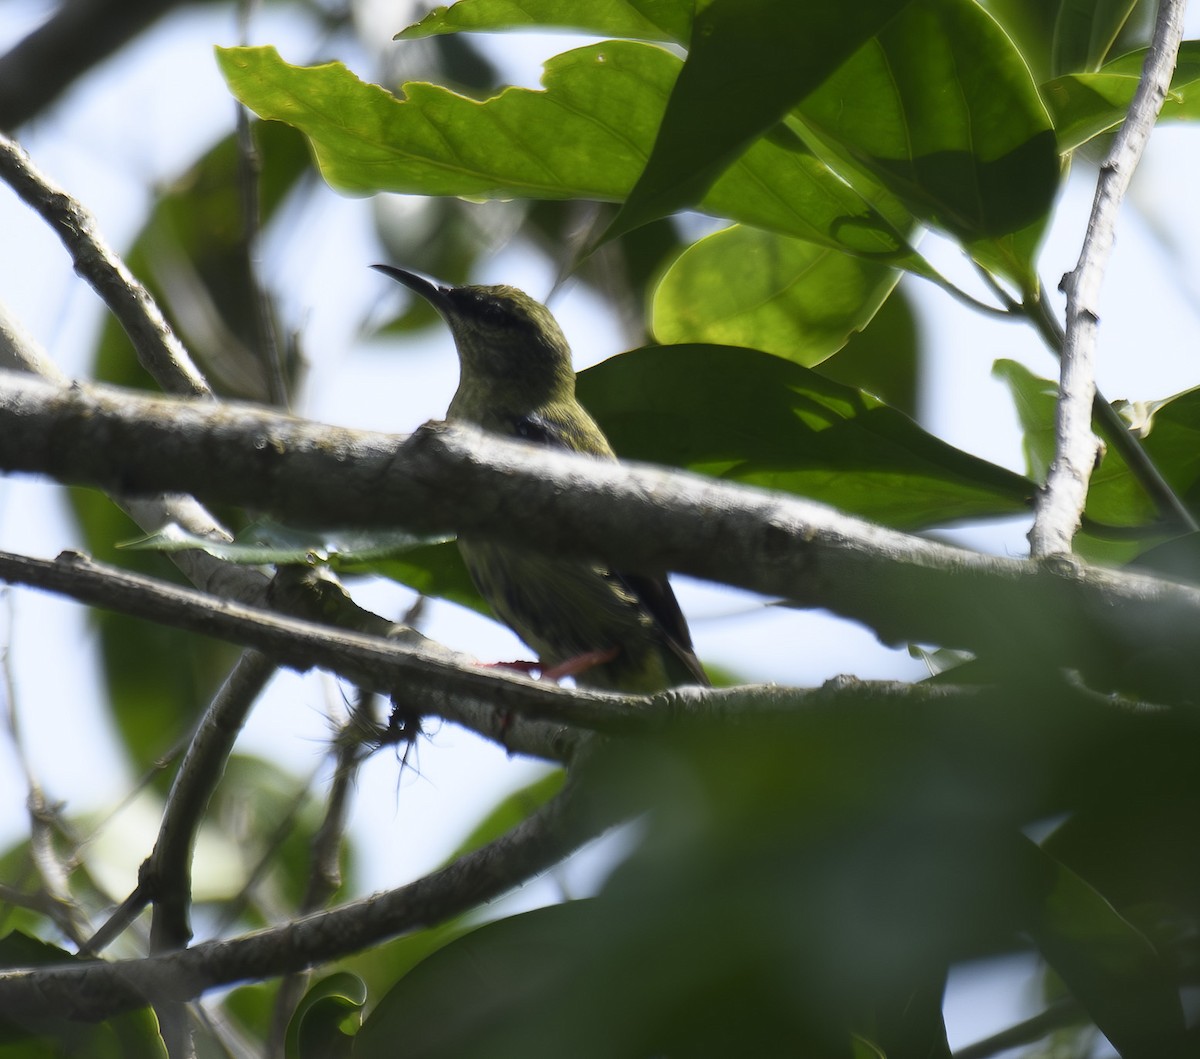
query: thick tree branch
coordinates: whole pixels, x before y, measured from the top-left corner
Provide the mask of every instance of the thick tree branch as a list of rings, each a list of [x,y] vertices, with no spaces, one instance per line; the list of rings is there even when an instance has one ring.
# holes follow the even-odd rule
[[[270,510],[285,520],[331,525],[380,525],[438,534],[454,529],[519,546],[534,538],[547,553],[598,557],[627,569],[675,570],[833,611],[865,623],[886,641],[935,643],[1005,656],[1021,666],[1078,666],[1119,687],[1131,679],[1142,694],[1159,694],[1139,681],[1156,678],[1171,687],[1200,675],[1200,591],[1153,578],[1097,569],[1065,559],[1042,565],[978,554],[879,527],[797,498],[651,467],[624,465],[544,450],[449,424],[429,426],[407,438],[321,426],[249,407],[145,397],[106,387],[57,388],[19,375],[0,380],[0,466],[124,492],[186,490],[209,500]],[[1160,664],[1130,671],[1142,654],[1157,653]]]
[[[576,740],[571,733],[556,729],[514,727],[506,714],[548,719],[611,733],[645,729],[645,721],[639,717],[647,698],[594,692],[573,692],[501,670],[482,669],[467,658],[428,642],[423,650],[416,650],[399,639],[384,639],[241,605],[97,563],[71,552],[52,562],[0,553],[0,580],[48,589],[89,604],[251,647],[302,673],[318,666],[343,677],[358,687],[395,697],[416,714],[440,716],[488,734],[494,730],[480,715],[499,716],[495,723],[506,733],[502,742],[510,751],[528,753],[560,761],[569,757]],[[222,737],[213,734],[214,746]]]
[[[1056,451],[1044,491],[1040,494],[1030,540],[1034,557],[1069,552],[1085,506],[1088,484],[1097,453],[1097,442],[1091,431],[1092,410],[1096,392],[1094,363],[1099,315],[1099,291],[1113,244],[1117,213],[1169,88],[1182,36],[1185,0],[1160,0],[1155,28],[1139,85],[1127,115],[1101,167],[1088,227],[1076,268],[1065,276],[1061,285],[1068,298],[1056,422]]]

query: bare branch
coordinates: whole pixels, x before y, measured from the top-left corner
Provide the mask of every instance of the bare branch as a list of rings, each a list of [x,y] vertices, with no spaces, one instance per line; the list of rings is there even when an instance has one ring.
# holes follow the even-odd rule
[[[95,221],[83,206],[38,171],[25,151],[13,140],[0,133],[0,177],[51,226],[71,255],[77,272],[96,290],[130,337],[141,364],[166,392],[192,396],[211,396],[211,390],[153,300],[118,255],[107,246],[96,231]]]
[[[1088,227],[1076,268],[1065,276],[1061,285],[1068,298],[1056,422],[1056,452],[1044,490],[1038,499],[1036,516],[1030,537],[1033,556],[1068,553],[1086,502],[1087,490],[1098,447],[1091,430],[1092,409],[1096,393],[1094,363],[1099,315],[1099,294],[1105,268],[1112,249],[1117,213],[1169,88],[1182,36],[1185,0],[1160,0],[1155,28],[1139,85],[1127,115],[1101,168]]]
[[[95,962],[0,972],[0,1018],[17,1022],[42,1016],[95,1019],[155,1002],[188,1000],[218,985],[285,974],[354,952],[398,934],[430,926],[498,896],[558,861],[614,823],[572,778],[557,797],[507,835],[412,884],[274,928],[234,939],[209,942],[168,954],[109,963]]]

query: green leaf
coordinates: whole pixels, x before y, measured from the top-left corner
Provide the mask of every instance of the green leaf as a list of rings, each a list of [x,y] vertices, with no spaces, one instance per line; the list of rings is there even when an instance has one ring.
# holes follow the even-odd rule
[[[1146,51],[1141,49],[1107,63],[1097,73],[1075,73],[1057,77],[1042,86],[1043,95],[1053,116],[1059,151],[1069,152],[1096,136],[1122,124],[1140,79]],[[1160,121],[1200,119],[1200,41],[1185,41],[1181,47],[1171,86],[1160,114]]]
[[[645,40],[686,42],[690,32],[692,13],[692,0],[592,0],[582,5],[576,0],[471,0],[460,0],[450,6],[436,8],[417,23],[396,34],[395,40],[411,40],[439,34],[467,31],[490,32],[526,28],[545,29],[549,28],[568,29],[608,36]]]
[[[678,345],[644,348],[617,356],[580,374],[577,392],[623,458],[663,463],[730,480],[802,495],[892,526],[914,529],[966,519],[1012,515],[1024,511],[1033,487],[1026,479],[962,452],[927,434],[908,418],[869,394],[835,383],[807,369],[761,351],[713,345]]]
[[[429,84],[407,83],[405,101],[360,80],[340,63],[304,68],[288,65],[270,48],[219,49],[218,60],[234,94],[263,117],[288,122],[308,135],[326,181],[351,195],[386,191],[481,198],[588,199],[619,202],[631,190],[646,159],[681,61],[657,46],[612,41],[564,53],[546,62],[543,91],[510,88],[482,103]],[[797,137],[781,127],[758,141],[719,179],[699,206],[703,211],[861,255],[930,276],[934,272],[905,241],[914,223],[908,211],[876,181],[868,184],[869,201],[821,162]]]
[[[395,555],[347,564],[344,568],[345,573],[369,573],[388,578],[405,585],[424,595],[445,599],[469,608],[487,616],[492,616],[491,609],[476,589],[455,542],[449,542],[420,546]]]
[[[974,0],[915,0],[800,104],[797,114],[827,144],[873,174],[919,218],[960,238],[981,262],[1024,284],[1034,284],[1032,253],[1059,183],[1059,163],[1051,123],[1024,62],[1004,32]]]
[[[1093,561],[1122,565],[1175,534],[1174,529],[1157,524],[1158,511],[1115,447],[1107,446],[1090,480],[1083,532],[1075,539],[1078,552]],[[1167,399],[1134,406],[1117,406],[1139,436],[1143,448],[1167,481],[1193,512],[1200,512],[1200,390],[1191,390]],[[993,371],[1010,385],[1021,419],[1027,456],[1033,468],[1044,471],[1053,452],[1055,382],[1037,377],[1013,361],[999,361]]]
[[[1056,21],[1053,42],[1052,69],[1055,75],[1093,71],[1100,67],[1137,4],[1137,0],[1062,0]]]
[[[863,329],[898,282],[897,270],[811,243],[752,228],[734,227],[695,242],[670,266],[655,292],[652,305],[652,331],[661,344],[702,342],[758,348],[811,367],[839,350],[853,332]]]
[[[565,778],[565,772],[560,769],[553,769],[534,781],[502,798],[475,826],[446,860],[448,864],[498,838],[512,830],[561,791]]]
[[[1035,482],[1044,484],[1055,453],[1055,420],[1058,392],[1057,383],[1036,376],[1020,363],[1005,358],[994,362],[992,374],[1007,385],[1014,402],[1022,430],[1022,443],[1026,464],[1026,475]]]
[[[406,1059],[505,1057],[520,1054],[511,1050],[506,1036],[514,1033],[513,1019],[527,1018],[536,999],[588,957],[584,942],[591,920],[589,902],[572,902],[531,911],[484,925],[438,949],[406,975],[379,1002],[364,1023],[355,1043],[355,1059],[392,1059],[401,1040]],[[563,1024],[562,1014],[550,1009],[543,1011],[547,1031]],[[570,1054],[591,1056],[598,1053],[584,1038]],[[534,1055],[548,1055],[546,1050],[535,1050]],[[524,1036],[517,1026],[515,1036]]]
[[[1149,1059],[1174,1054],[1184,1036],[1184,1018],[1177,984],[1169,966],[1147,938],[1081,877],[1028,842],[1029,858],[1048,883],[1045,895],[1035,912],[1030,929],[1038,948],[1119,1053],[1127,1059]]]
[[[672,212],[701,202],[719,174],[792,108],[826,80],[840,64],[907,5],[909,0],[859,0],[851,19],[835,4],[785,4],[772,0],[709,0],[697,6],[687,60],[674,86],[644,170],[604,237],[611,238]]]
[[[262,117],[288,122],[308,135],[324,178],[336,189],[356,195],[388,191],[482,198],[622,198],[637,176],[679,66],[678,60],[656,46],[627,42],[610,42],[573,50],[547,61],[541,92],[511,87],[482,103],[431,84],[406,82],[402,101],[377,85],[363,83],[340,62],[302,69],[283,62],[273,47],[218,49],[217,59],[233,93]]]
[[[285,1047],[286,1059],[349,1059],[353,1049],[353,1033],[346,1033],[347,1028],[356,1028],[367,998],[366,987],[360,978],[347,972],[339,972],[324,977],[312,985],[301,1000],[288,1024]]]

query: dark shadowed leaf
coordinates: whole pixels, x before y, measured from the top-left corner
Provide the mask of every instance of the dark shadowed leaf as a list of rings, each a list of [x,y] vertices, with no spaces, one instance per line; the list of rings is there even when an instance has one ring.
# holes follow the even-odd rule
[[[821,4],[781,4],[773,0],[710,0],[697,8],[687,58],[662,117],[652,151],[637,182],[606,235],[612,237],[674,211],[699,203],[720,173],[799,102],[825,81],[834,70],[909,4],[907,0],[859,0],[850,19],[837,6]]]
[[[895,527],[916,528],[968,518],[1012,515],[1022,512],[1033,487],[1026,479],[946,445],[873,396],[833,382],[805,368],[755,350],[708,345],[646,347],[615,357],[580,374],[577,391],[623,458],[667,464],[734,481],[795,493]]]

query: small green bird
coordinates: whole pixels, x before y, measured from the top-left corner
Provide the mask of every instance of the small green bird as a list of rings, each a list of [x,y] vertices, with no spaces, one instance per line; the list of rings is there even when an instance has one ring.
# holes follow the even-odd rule
[[[572,675],[580,685],[615,690],[647,692],[684,684],[709,684],[694,651],[686,622],[665,576],[624,574],[601,565],[460,537],[459,548],[474,582],[495,613],[538,653],[540,665],[552,676]],[[513,286],[438,286],[417,275],[388,265],[373,266],[430,302],[450,326],[460,361],[460,382],[446,418],[472,423],[492,433],[612,460],[616,457],[606,437],[577,399],[569,344],[548,308]]]

